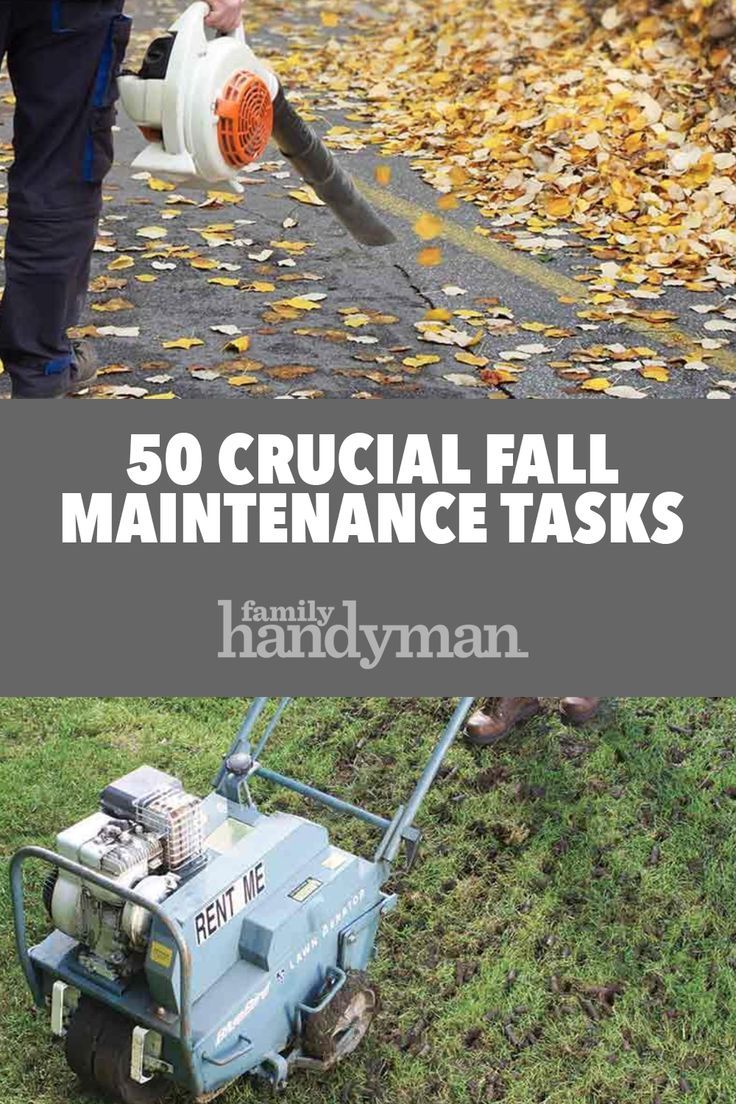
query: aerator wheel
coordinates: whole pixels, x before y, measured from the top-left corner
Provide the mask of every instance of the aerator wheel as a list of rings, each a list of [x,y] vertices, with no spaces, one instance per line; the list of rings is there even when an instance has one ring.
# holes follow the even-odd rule
[[[305,1054],[333,1066],[353,1052],[368,1032],[378,1007],[378,996],[376,988],[370,984],[365,973],[356,971],[349,974],[345,984],[323,1011],[307,1017],[303,1033],[303,1047]]]
[[[163,1099],[168,1089],[168,1083],[164,1078],[157,1076],[143,1084],[133,1081],[130,1075],[132,1041],[130,1021],[107,1010],[98,1041],[94,1059],[94,1073],[97,1084],[105,1092],[126,1104],[153,1104]]]
[[[95,1080],[93,1066],[93,1060],[98,1038],[102,1025],[103,1007],[83,995],[70,1019],[65,1038],[65,1054],[68,1065],[86,1086],[93,1085]]]
[[[144,1084],[136,1083],[130,1076],[132,1042],[130,1021],[92,1000],[82,997],[70,1021],[65,1041],[67,1062],[80,1079],[88,1086],[93,1086],[105,1094],[127,1104],[156,1104],[163,1099],[169,1087],[165,1078],[155,1077]]]

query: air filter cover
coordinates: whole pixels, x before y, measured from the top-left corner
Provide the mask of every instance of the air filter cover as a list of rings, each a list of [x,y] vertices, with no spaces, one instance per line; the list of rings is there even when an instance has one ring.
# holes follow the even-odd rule
[[[234,169],[242,168],[259,159],[265,151],[273,131],[273,103],[270,91],[264,81],[254,74],[246,71],[239,71],[229,80],[217,105],[219,147],[225,162]]]

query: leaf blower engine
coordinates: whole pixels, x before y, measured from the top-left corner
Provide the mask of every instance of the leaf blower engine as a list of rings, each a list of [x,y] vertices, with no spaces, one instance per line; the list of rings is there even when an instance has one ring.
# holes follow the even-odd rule
[[[324,144],[291,106],[274,73],[257,57],[247,43],[242,28],[229,35],[218,35],[206,27],[209,5],[198,0],[173,24],[169,34],[152,42],[138,74],[126,73],[120,79],[121,99],[127,113],[150,143],[133,164],[136,168],[214,184],[227,184],[238,192],[243,190],[236,177],[242,170],[262,157],[272,137],[281,153],[357,240],[369,246],[385,245],[395,240],[393,233],[364,198]]]

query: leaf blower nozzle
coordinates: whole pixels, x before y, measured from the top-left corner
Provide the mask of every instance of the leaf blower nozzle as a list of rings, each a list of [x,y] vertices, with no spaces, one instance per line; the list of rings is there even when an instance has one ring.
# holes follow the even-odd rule
[[[352,178],[338,163],[330,151],[290,104],[281,87],[273,104],[273,138],[282,154],[357,241],[368,246],[386,246],[396,241],[396,236],[371,205],[359,192]]]

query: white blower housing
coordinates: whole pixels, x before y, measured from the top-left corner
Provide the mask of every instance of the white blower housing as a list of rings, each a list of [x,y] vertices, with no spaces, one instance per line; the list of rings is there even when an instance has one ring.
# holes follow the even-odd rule
[[[134,168],[190,180],[228,185],[235,191],[243,191],[236,178],[245,166],[261,157],[273,131],[273,103],[279,92],[278,78],[249,48],[242,27],[229,35],[219,35],[204,23],[210,11],[208,4],[198,0],[170,27],[171,40],[154,43],[165,55],[156,75],[146,75],[146,65],[140,75],[126,74],[120,78],[121,99],[126,112],[150,141],[134,163]]]

